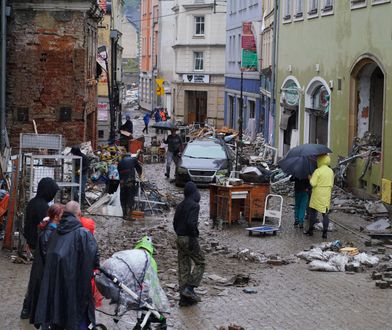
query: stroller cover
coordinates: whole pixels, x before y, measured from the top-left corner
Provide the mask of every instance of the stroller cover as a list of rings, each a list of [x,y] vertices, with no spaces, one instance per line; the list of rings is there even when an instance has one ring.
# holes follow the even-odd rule
[[[138,295],[140,299],[136,300],[126,292],[117,287],[111,280],[102,273],[97,274],[95,279],[98,289],[105,298],[111,299],[111,303],[117,304],[116,309],[116,313],[120,316],[129,310],[141,310],[145,305],[146,301],[155,307],[157,311],[165,313],[169,312],[169,303],[166,295],[160,285],[157,274],[153,268],[151,262],[151,258],[147,251],[140,249],[133,249],[118,252],[104,262],[101,266],[106,272],[116,277],[126,286]]]

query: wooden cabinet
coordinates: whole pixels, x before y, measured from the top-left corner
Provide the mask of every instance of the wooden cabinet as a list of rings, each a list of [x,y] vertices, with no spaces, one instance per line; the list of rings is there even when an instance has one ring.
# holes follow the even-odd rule
[[[223,186],[214,184],[210,184],[210,218],[213,220],[221,220],[230,224],[240,219],[242,213],[250,225],[252,218],[262,218],[264,213],[264,208],[265,198],[269,192],[269,184],[245,184],[238,186]]]

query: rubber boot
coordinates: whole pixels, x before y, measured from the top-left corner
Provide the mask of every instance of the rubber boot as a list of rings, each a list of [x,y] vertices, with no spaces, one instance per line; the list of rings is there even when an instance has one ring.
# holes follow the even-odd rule
[[[322,238],[327,239],[327,231],[323,230]]]

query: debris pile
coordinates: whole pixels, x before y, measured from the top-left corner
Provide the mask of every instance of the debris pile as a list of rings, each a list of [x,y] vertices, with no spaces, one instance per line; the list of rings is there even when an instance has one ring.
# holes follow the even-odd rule
[[[309,264],[309,269],[313,271],[342,272],[346,271],[349,272],[363,272],[367,268],[376,266],[380,260],[377,256],[372,256],[364,252],[360,253],[358,249],[353,247],[342,248],[340,241],[332,241],[334,242],[324,243],[318,246],[314,247],[308,251],[303,251],[297,254],[297,257],[307,261]]]

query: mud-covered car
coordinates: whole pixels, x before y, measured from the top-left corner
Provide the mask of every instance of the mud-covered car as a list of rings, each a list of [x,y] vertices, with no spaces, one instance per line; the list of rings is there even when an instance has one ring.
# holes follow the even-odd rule
[[[192,181],[199,185],[207,185],[216,181],[216,175],[228,176],[232,168],[234,161],[234,154],[223,141],[209,138],[211,139],[198,139],[188,143],[176,167],[175,176],[175,182],[177,186],[183,186],[187,181]]]

